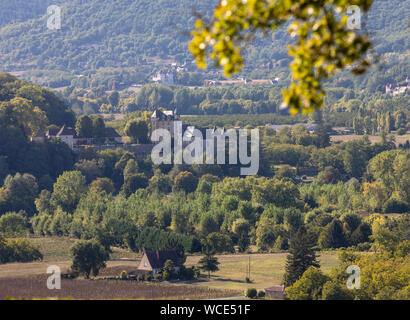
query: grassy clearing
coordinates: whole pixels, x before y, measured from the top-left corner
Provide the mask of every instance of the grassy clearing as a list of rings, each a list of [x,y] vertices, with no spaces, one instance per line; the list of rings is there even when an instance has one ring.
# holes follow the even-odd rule
[[[43,237],[39,238],[27,238],[31,243],[38,246],[44,257],[43,261],[66,261],[71,259],[70,252],[70,247],[75,243],[76,239],[74,239],[63,237]],[[140,255],[121,248],[117,248],[112,248],[113,253],[109,256],[111,260],[126,259],[136,259],[140,257]]]
[[[63,237],[42,237],[40,238],[27,238],[31,243],[39,247],[40,251],[44,255],[43,261],[47,262],[48,261],[66,261],[70,259],[70,254],[69,250],[76,240],[72,239]]]
[[[71,264],[70,248],[76,240],[63,237],[43,237],[41,238],[27,238],[31,243],[38,246],[44,257],[41,262],[19,263],[13,263],[0,265],[0,278],[22,277],[45,274],[48,266],[55,265],[59,266],[63,273],[68,270]],[[140,255],[121,248],[112,248],[113,252],[110,256],[111,260],[107,262],[107,267],[110,268],[114,267],[135,268],[137,269]]]
[[[213,288],[235,289],[244,290],[245,288],[254,287],[258,289],[263,289],[270,286],[281,284],[284,272],[287,253],[277,253],[275,254],[262,254],[240,255],[226,255],[218,256],[220,270],[211,275],[211,280],[209,281],[204,277],[198,282],[195,285]],[[319,258],[322,270],[327,273],[330,272],[331,268],[338,265],[337,253],[331,252],[321,253]],[[251,277],[252,283],[245,283],[247,266],[250,258]],[[187,259],[187,265],[196,265],[200,257],[196,256],[192,256]]]

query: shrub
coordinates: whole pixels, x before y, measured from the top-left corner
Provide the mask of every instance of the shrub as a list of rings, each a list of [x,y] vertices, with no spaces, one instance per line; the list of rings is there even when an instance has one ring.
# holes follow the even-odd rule
[[[249,298],[253,299],[257,297],[257,292],[256,288],[248,288],[246,292],[246,296]]]
[[[126,271],[124,270],[123,270],[120,275],[121,280],[127,280],[128,279],[128,275]]]
[[[17,239],[13,240],[10,240],[8,245],[12,248],[13,252],[13,261],[20,262],[29,262],[33,261],[42,260],[43,256],[37,247],[31,244],[28,240],[24,239]]]
[[[198,267],[194,266],[191,267],[194,275],[194,279],[198,279],[200,276],[200,269]]]
[[[157,272],[153,277],[153,280],[158,281],[162,281],[167,279],[164,279],[164,272],[162,271]],[[165,277],[167,276],[166,274]],[[149,279],[148,281],[150,281]]]
[[[259,297],[257,298],[261,298],[265,297],[265,292],[261,290],[260,290],[257,295]]]
[[[97,276],[100,269],[106,266],[105,262],[109,259],[109,254],[101,244],[94,240],[90,240],[86,241],[82,240],[78,240],[71,248],[71,254],[73,258],[71,269],[75,272],[81,273],[88,279],[90,275]]]
[[[74,279],[78,277],[79,275],[78,273],[71,270],[70,270],[66,273],[62,273],[61,276],[62,279]]]
[[[0,232],[0,264],[9,262],[11,255],[11,250],[9,246],[8,247],[7,242],[3,235]]]
[[[167,260],[164,265],[163,272],[163,279],[166,280],[170,280],[175,274],[175,268],[174,264],[172,260]]]
[[[408,211],[410,209],[409,208],[406,202],[392,198],[387,201],[386,202],[383,207],[383,211],[386,213],[404,213]]]
[[[10,237],[24,237],[28,234],[28,230],[27,223],[26,219],[22,214],[14,212],[10,212],[5,214],[0,217],[0,232],[4,234],[5,236]]]
[[[7,241],[0,234],[0,263],[21,262],[29,262],[33,261],[42,260],[43,256],[37,247],[31,244],[28,240],[24,239],[12,239]]]
[[[172,276],[168,271],[164,270],[162,273],[162,275],[160,275],[159,280],[167,281],[171,279],[172,277]],[[157,279],[157,276],[159,273],[155,275],[155,279]]]
[[[353,295],[349,291],[348,289],[343,287],[338,283],[332,282],[333,281],[328,281],[323,285],[322,294],[322,300],[351,300],[353,299]]]
[[[360,252],[367,251],[369,251],[371,247],[371,243],[367,242],[363,242],[365,243],[360,243],[356,246],[356,250]]]
[[[309,267],[303,274],[301,278],[292,285],[286,289],[286,296],[291,300],[319,300],[322,296],[322,289],[325,283],[329,281],[330,277],[322,273],[320,269],[313,267]]]
[[[150,272],[146,272],[148,273],[145,273],[144,278],[145,281],[152,281],[152,274]]]
[[[193,266],[186,268],[185,266],[181,266],[178,275],[180,280],[191,280],[199,278],[200,272],[200,271],[197,267]]]

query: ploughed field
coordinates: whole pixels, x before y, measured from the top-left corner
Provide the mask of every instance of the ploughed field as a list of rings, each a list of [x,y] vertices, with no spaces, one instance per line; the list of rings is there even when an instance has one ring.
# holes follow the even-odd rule
[[[238,295],[238,291],[209,289],[201,287],[185,285],[177,285],[158,283],[146,283],[134,281],[112,280],[87,280],[79,279],[73,280],[61,279],[61,290],[49,290],[46,285],[47,276],[37,276],[33,277],[13,278],[4,278],[0,279],[0,299],[14,298],[19,299],[81,299],[79,300],[96,299],[203,299],[233,296]]]

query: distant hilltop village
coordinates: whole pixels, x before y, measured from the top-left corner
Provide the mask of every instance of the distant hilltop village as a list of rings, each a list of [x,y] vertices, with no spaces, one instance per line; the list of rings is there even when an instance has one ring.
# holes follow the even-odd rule
[[[388,94],[392,96],[400,95],[401,94],[405,94],[410,88],[409,80],[407,77],[405,81],[407,83],[404,85],[400,85],[390,84],[386,85],[386,94]]]
[[[280,83],[280,78],[276,77],[272,79],[256,79],[252,80],[252,79],[243,78],[224,80],[205,80],[204,82],[204,86],[207,87],[221,86],[238,85],[247,85],[268,86],[272,86],[277,84]]]
[[[279,77],[275,77],[270,79],[249,79],[242,77],[222,80],[221,77],[222,74],[219,70],[214,72],[210,72],[207,74],[215,77],[212,79],[203,80],[202,84],[204,87],[225,86],[241,85],[250,86],[274,86],[280,83],[281,79]],[[190,71],[192,71],[189,63],[185,63],[182,65],[175,63],[165,65],[160,69],[154,73],[151,80],[155,83],[167,86],[170,86],[178,84],[178,74],[184,73]]]

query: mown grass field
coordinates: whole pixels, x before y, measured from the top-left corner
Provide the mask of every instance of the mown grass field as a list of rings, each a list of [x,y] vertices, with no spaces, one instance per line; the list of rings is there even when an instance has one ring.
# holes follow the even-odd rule
[[[242,291],[246,288],[253,287],[259,290],[275,285],[280,285],[283,277],[287,253],[272,253],[274,254],[226,255],[218,256],[220,270],[211,274],[211,280],[206,279],[206,277],[201,277],[202,281],[196,282],[195,285],[200,286],[204,286],[212,288],[237,289]],[[319,258],[322,270],[328,274],[331,268],[338,265],[337,252],[321,253]],[[196,256],[191,256],[187,258],[186,265],[196,265],[200,257]],[[249,261],[250,257],[250,275],[251,283],[245,283]]]

